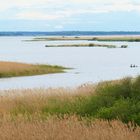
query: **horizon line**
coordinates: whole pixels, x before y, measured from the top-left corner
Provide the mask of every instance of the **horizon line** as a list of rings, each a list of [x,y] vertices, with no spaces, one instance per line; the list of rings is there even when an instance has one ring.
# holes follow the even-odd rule
[[[84,30],[76,30],[78,31],[74,30],[69,30],[55,31],[34,31],[36,30],[32,31],[27,31],[29,30],[22,31],[20,30],[16,31],[12,31],[8,30],[10,31],[0,31],[1,32],[40,32],[44,33],[49,32],[140,32],[140,31],[116,31],[118,30],[114,31],[116,30],[112,31],[114,30],[110,31],[90,31],[86,30],[88,31]]]

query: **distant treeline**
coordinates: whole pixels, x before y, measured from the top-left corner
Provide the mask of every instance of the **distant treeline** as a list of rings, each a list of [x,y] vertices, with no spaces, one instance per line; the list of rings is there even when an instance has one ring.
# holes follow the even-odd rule
[[[101,35],[140,35],[140,32],[134,31],[133,32],[129,31],[113,31],[109,32],[101,31],[67,31],[51,32],[32,32],[24,31],[26,32],[18,31],[16,32],[0,32],[0,36],[85,36],[83,35],[87,36],[94,35],[96,36]]]

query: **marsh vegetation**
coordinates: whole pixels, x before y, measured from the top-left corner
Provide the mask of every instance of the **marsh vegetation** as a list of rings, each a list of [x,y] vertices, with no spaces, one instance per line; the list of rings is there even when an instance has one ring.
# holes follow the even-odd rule
[[[52,117],[47,120],[42,121],[40,120],[35,119],[35,118],[29,121],[26,120],[21,117],[18,118],[18,120],[12,121],[6,119],[1,122],[0,127],[0,136],[1,140],[80,140],[109,140],[139,140],[140,134],[140,127],[136,127],[132,124],[127,125],[122,123],[122,122],[116,120],[108,122],[108,121],[99,120],[93,121],[89,123],[86,121],[80,121],[78,117],[74,116],[69,117],[65,116],[64,118]]]
[[[0,78],[13,77],[22,76],[26,76],[39,75],[44,74],[59,73],[64,72],[64,69],[66,68],[59,66],[46,65],[32,64],[28,64],[22,63],[12,62],[0,61]]]
[[[94,86],[87,86],[73,91],[71,90],[64,90],[60,89],[56,90],[37,90],[13,91],[9,91],[9,95],[14,93],[16,95],[23,93],[23,96],[16,96],[12,98],[1,98],[0,106],[5,104],[2,109],[6,112],[16,116],[21,115],[32,115],[38,113],[42,116],[55,115],[77,115],[85,118],[98,119],[105,119],[109,120],[118,119],[126,123],[130,122],[134,122],[136,124],[140,125],[140,91],[139,87],[140,83],[140,77],[135,79],[127,78],[122,80],[99,83],[98,85]],[[7,103],[10,108],[10,110],[5,107],[7,107]]]
[[[131,139],[139,140],[140,134],[140,93],[140,76],[136,78],[126,78],[121,80],[104,82],[99,83],[96,85],[84,85],[76,89],[43,89],[21,90],[0,91],[1,96],[0,99],[0,131],[0,135],[3,139],[7,138],[18,139],[59,139],[64,139],[68,140],[77,139],[91,139],[104,140],[109,139],[120,140]],[[22,132],[24,133],[17,133]]]

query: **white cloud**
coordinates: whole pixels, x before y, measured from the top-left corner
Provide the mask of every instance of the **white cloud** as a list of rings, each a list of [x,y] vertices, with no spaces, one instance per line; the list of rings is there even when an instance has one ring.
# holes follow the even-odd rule
[[[102,7],[105,11],[112,12],[123,12],[121,11],[128,12],[135,11],[139,12],[140,10],[140,4],[134,4],[129,2],[125,2],[121,1],[123,2],[115,2],[109,5],[107,5],[103,7]]]
[[[47,4],[49,0],[0,0],[0,10],[5,10],[16,7],[19,8],[23,8],[28,7],[35,6],[43,4]]]
[[[57,14],[47,14],[42,12],[36,11],[24,11],[20,13],[15,16],[16,19],[20,19],[25,20],[23,19],[28,20],[54,20],[60,18],[62,18],[62,16]]]
[[[15,9],[17,9],[16,13],[9,15],[10,18],[17,19],[37,20],[53,20],[65,18],[77,15],[86,14],[106,13],[113,12],[129,12],[133,11],[140,12],[140,4],[139,0],[116,0],[118,1],[112,0],[0,0],[0,13],[2,16],[1,12],[4,11],[6,12]],[[9,17],[4,17],[0,16],[0,18],[7,18]]]

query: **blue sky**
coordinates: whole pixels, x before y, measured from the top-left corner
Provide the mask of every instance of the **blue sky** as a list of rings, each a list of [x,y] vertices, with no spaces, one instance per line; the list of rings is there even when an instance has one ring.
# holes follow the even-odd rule
[[[75,31],[140,31],[140,0],[0,0],[0,31],[70,31],[74,30]]]

